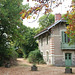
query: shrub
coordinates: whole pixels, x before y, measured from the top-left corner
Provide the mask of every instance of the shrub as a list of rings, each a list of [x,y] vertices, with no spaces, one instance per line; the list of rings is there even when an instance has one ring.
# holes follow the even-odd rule
[[[17,60],[18,54],[15,50],[11,50],[11,54],[10,52],[11,56],[10,54],[10,60],[9,60],[11,65],[16,65],[17,64]]]
[[[16,65],[17,64],[16,60],[18,56],[18,53],[12,48],[10,48],[7,54],[7,57],[5,59],[5,63],[3,64],[10,63],[12,65]]]
[[[69,69],[71,67],[67,66],[66,69]]]
[[[16,64],[16,60],[18,56],[18,53],[12,48],[8,48],[5,50],[3,50],[3,52],[0,52],[0,66],[2,66],[8,63],[10,63],[12,65]],[[4,51],[5,51],[6,52],[4,52]],[[1,55],[1,53],[2,53],[2,54]],[[2,55],[3,55],[3,56],[2,57]]]
[[[28,58],[30,63],[38,63],[39,65],[40,61],[43,61],[43,58],[39,50],[34,50],[36,51],[31,51],[29,54]]]
[[[19,48],[15,51],[18,53],[18,58],[22,58],[23,57],[23,53],[21,48]]]
[[[39,63],[41,64],[45,64],[47,63],[43,60],[40,60]]]

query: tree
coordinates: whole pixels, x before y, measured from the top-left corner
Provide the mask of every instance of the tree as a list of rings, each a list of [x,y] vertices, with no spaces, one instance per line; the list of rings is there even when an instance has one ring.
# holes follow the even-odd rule
[[[38,22],[39,22],[39,25],[42,31],[42,29],[44,29],[54,23],[54,20],[55,18],[54,18],[54,15],[51,14],[47,17],[47,15],[45,15],[39,18],[39,21]],[[46,17],[47,17],[47,18]]]
[[[30,52],[36,50],[34,49],[38,49],[38,45],[35,38],[34,37],[36,33],[35,30],[37,29],[33,28],[29,28],[28,26],[27,30],[27,34],[26,32],[25,38],[27,41],[27,43],[22,44],[23,51],[24,57],[25,58],[27,58]]]
[[[15,43],[16,45],[16,40],[18,43],[19,44],[23,43],[24,39],[25,36],[21,36],[24,35],[25,31],[26,30],[22,28],[23,26],[22,21],[20,21],[20,16],[19,12],[26,7],[27,10],[28,8],[27,9],[28,5],[23,6],[22,4],[22,0],[0,0],[0,62],[2,65],[4,61],[5,63],[5,60],[10,60],[10,57],[12,57],[12,53],[14,50],[15,49],[13,45],[12,47],[12,41],[14,45]]]
[[[67,22],[69,25],[67,27],[67,31],[65,32],[68,36],[68,38],[69,36],[71,40],[70,43],[75,43],[75,0],[72,0],[72,9],[70,13],[69,10],[65,16],[67,21]]]
[[[65,1],[66,0],[33,0],[31,1],[35,1],[39,3],[37,4],[33,7],[32,6],[29,10],[25,11],[27,10],[24,10],[19,13],[22,14],[21,19],[26,19],[24,18],[30,19],[32,16],[34,20],[35,18],[35,20],[33,22],[38,18],[39,14],[39,13],[42,9],[46,10],[42,13],[47,14],[47,18],[52,11],[52,9],[53,9],[57,7]],[[34,18],[33,14],[37,14],[37,16],[38,17]],[[28,2],[30,1],[28,0],[27,0]],[[48,13],[49,13],[49,14],[48,15]]]
[[[45,63],[42,56],[40,52],[40,50],[34,50],[36,51],[31,51],[29,54],[28,58],[30,63],[34,63],[32,64],[38,63],[39,64],[40,63],[44,64],[42,63]]]
[[[35,6],[30,8],[29,10],[25,11],[25,10],[20,13],[21,14],[22,14],[21,18],[24,19],[25,18],[30,19],[32,17],[31,14],[34,15],[32,14],[37,14],[36,20],[38,18],[39,14],[40,11],[44,8],[45,11],[42,13],[47,14],[47,18],[46,16],[47,19],[49,15],[52,11],[52,9],[57,7],[61,4],[64,3],[62,2],[66,0],[34,0],[32,1],[36,1],[40,3],[36,5]],[[74,37],[75,39],[75,28],[74,23],[75,25],[75,18],[74,20],[75,16],[75,0],[72,0],[72,10],[69,15],[69,11],[66,16],[68,18],[67,22],[68,21],[69,26],[67,26],[67,31],[66,32],[68,35],[72,40],[70,41],[75,41]],[[33,23],[35,21],[34,19]],[[30,0],[26,0],[28,1]],[[69,35],[69,33],[70,33],[70,34]]]
[[[14,47],[16,50],[18,54],[18,57],[24,57],[24,58],[27,58],[30,52],[36,49],[38,49],[38,45],[35,38],[34,37],[36,33],[36,29],[35,28],[31,28],[24,25],[21,25],[21,31],[20,32],[23,32],[21,34],[22,35],[22,39],[19,41],[18,40],[15,40]],[[21,41],[22,40],[22,41]]]

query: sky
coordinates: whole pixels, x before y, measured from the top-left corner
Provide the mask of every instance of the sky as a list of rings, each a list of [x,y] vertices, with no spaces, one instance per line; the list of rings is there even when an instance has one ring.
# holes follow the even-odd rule
[[[65,0],[62,5],[61,5],[58,7],[54,9],[53,10],[52,14],[56,14],[59,13],[64,14],[68,11],[66,10],[70,10],[70,8],[69,8],[71,4],[71,1],[73,0]],[[40,12],[40,13],[38,18],[35,22],[34,19],[25,19],[23,20],[23,24],[27,26],[27,27],[31,27],[31,28],[35,27],[35,28],[39,27],[39,23],[38,22],[39,18],[43,15],[42,12],[44,11]],[[35,2],[31,0],[29,0],[29,5],[29,6],[33,7],[35,4]],[[28,3],[28,2],[25,2],[28,0],[23,0],[23,3],[22,4],[24,5]],[[33,21],[34,21],[34,22],[33,23]]]

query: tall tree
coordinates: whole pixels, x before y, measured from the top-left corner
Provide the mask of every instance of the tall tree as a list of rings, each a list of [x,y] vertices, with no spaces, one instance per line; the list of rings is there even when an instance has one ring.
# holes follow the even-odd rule
[[[44,29],[50,25],[54,23],[54,19],[55,19],[53,14],[51,14],[47,17],[47,15],[45,15],[39,18],[39,21],[38,22],[39,22],[39,25],[41,29]],[[47,17],[47,18],[46,17]]]
[[[72,6],[71,4],[72,8],[71,12],[67,11],[67,14],[65,16],[66,19],[68,24],[69,24],[67,27],[67,29],[66,34],[69,35],[67,36],[71,38],[70,44],[71,43],[75,43],[75,0],[72,0]]]
[[[27,42],[27,43],[22,44],[23,51],[24,57],[25,58],[27,58],[30,52],[36,50],[34,49],[38,49],[38,45],[36,41],[36,39],[34,39],[34,37],[36,33],[35,31],[37,30],[34,28],[29,28],[28,26],[27,30],[27,34],[26,32],[25,38]]]
[[[19,12],[26,7],[26,11],[28,9],[28,5],[23,6],[22,4],[22,0],[0,0],[0,63],[4,62],[4,60],[9,59],[12,54],[10,53],[12,53],[11,50],[11,45],[12,47],[11,42],[15,43],[17,40],[20,45],[22,41],[23,44],[24,38],[26,36],[23,36],[25,32],[25,29],[21,28],[23,27],[22,21],[18,20],[20,19],[20,15]]]
[[[20,14],[22,14],[21,18],[23,19],[28,18],[26,19],[31,19],[29,18],[33,17],[34,20],[34,18],[33,14],[37,14],[37,16],[33,22],[37,19],[41,10],[43,9],[46,10],[42,12],[45,14],[49,14],[46,16],[50,16],[49,15],[52,11],[52,10],[62,4],[65,0],[31,0],[34,1],[38,2],[35,6],[30,8],[30,9],[26,11],[26,10],[21,11]],[[28,2],[30,1],[28,0],[27,0]]]

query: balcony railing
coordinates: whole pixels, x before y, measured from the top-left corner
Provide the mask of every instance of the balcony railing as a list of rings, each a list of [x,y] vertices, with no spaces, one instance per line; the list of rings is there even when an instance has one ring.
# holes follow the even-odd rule
[[[75,49],[75,44],[70,45],[67,43],[61,43],[61,49]]]

